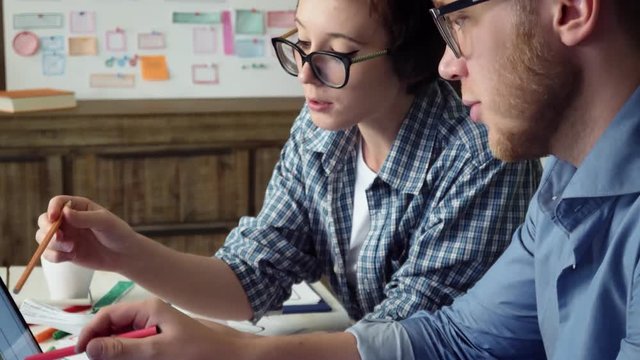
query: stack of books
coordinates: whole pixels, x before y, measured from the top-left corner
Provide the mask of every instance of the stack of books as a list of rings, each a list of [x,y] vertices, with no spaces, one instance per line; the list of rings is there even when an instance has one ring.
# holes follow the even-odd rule
[[[7,91],[0,91],[0,111],[12,113],[21,112],[51,110],[71,108],[76,106],[75,92],[44,88],[42,89],[17,90]]]

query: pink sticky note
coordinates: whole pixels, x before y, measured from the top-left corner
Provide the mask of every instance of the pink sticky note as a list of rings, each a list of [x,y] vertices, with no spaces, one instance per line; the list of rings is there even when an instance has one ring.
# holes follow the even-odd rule
[[[231,15],[230,11],[223,11],[221,15],[221,19],[223,32],[223,41],[224,51],[225,55],[234,55],[234,46],[233,27],[231,21]]]

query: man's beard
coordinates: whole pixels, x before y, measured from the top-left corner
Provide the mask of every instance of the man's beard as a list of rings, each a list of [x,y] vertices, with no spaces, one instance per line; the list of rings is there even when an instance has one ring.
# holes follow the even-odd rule
[[[540,29],[536,29],[535,14],[521,12],[515,26],[520,26],[507,50],[507,56],[496,64],[497,73],[495,99],[491,106],[500,117],[509,121],[508,127],[490,129],[489,134],[490,148],[496,157],[505,161],[513,161],[538,158],[550,154],[551,140],[564,120],[563,118],[577,95],[581,77],[577,67],[566,58],[552,48],[545,40]]]

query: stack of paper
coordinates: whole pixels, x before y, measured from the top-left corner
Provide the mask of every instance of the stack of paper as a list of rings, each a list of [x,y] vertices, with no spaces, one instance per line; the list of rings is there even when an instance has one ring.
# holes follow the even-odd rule
[[[20,310],[24,317],[27,323],[39,325],[43,325],[77,335],[82,329],[92,318],[94,314],[68,313],[56,307],[34,301],[30,299],[25,299],[20,307]]]
[[[301,313],[316,312],[324,312],[331,311],[331,307],[305,282],[295,284],[292,288],[292,293],[289,299],[283,303],[282,313],[285,314]]]

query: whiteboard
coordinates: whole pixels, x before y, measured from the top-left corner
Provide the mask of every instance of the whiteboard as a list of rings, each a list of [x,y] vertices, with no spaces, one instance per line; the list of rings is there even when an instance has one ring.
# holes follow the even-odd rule
[[[296,78],[286,74],[277,61],[270,41],[271,37],[283,34],[291,24],[297,0],[3,0],[6,82],[8,90],[47,87],[74,91],[79,99],[223,98],[302,96],[302,90]]]

